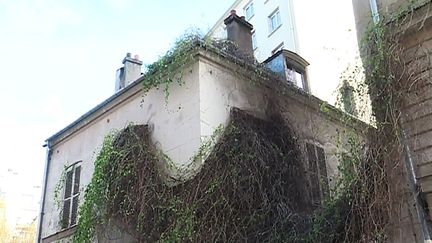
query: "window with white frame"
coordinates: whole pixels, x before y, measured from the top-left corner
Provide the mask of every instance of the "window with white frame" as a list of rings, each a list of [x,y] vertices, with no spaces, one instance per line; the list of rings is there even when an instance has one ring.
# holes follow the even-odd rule
[[[310,195],[313,204],[317,206],[321,204],[325,197],[329,192],[326,162],[324,149],[318,145],[307,142],[306,145],[306,150],[308,162],[308,167],[309,181],[311,186]]]
[[[288,81],[293,83],[294,84],[298,87],[302,89],[306,88],[305,87],[304,83],[305,81],[304,72],[297,69],[289,65],[287,65],[286,72],[286,76]]]
[[[269,32],[272,33],[282,24],[281,21],[281,19],[279,9],[277,9],[268,17],[269,25]]]
[[[79,192],[80,182],[80,178],[81,166],[76,163],[75,164],[66,169],[64,189],[63,205],[62,212],[61,227],[64,229],[72,226],[77,223],[77,218],[80,190]]]
[[[252,33],[252,45],[254,51],[257,47],[256,33],[254,30]]]
[[[244,8],[245,16],[246,20],[250,20],[254,15],[254,6],[252,1],[248,3]]]

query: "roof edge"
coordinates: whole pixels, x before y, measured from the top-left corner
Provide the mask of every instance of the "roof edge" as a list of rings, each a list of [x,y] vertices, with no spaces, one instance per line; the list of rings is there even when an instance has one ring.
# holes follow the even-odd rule
[[[48,145],[53,145],[55,140],[56,140],[64,134],[77,126],[85,120],[94,116],[97,112],[102,110],[107,106],[122,96],[126,93],[140,85],[142,81],[144,81],[147,76],[153,74],[147,74],[142,76],[127,86],[111,96],[93,108],[59,131],[45,140]],[[294,94],[305,99],[309,99],[313,104],[314,102],[318,112],[320,106],[324,104],[331,112],[330,116],[342,122],[342,119],[346,114],[342,111],[317,97],[303,91],[283,81],[280,77],[268,70],[264,73],[266,81],[262,82],[262,84],[270,87],[268,80],[274,81],[271,86],[277,85],[286,90],[288,89]],[[247,70],[245,71],[253,71],[256,69],[256,65],[248,62],[229,53],[219,50],[215,47],[203,45],[204,41],[196,40],[191,47],[194,54],[198,61],[198,56],[208,56],[209,52],[217,56],[228,59],[228,61],[235,63],[235,64],[244,66]],[[369,127],[371,126],[358,119],[353,117],[353,122],[363,127]],[[281,90],[276,89],[276,92],[280,92]]]

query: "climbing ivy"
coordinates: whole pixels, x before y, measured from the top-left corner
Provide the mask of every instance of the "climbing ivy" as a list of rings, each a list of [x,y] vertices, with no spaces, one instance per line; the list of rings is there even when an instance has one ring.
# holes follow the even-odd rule
[[[95,166],[91,183],[85,188],[84,201],[79,209],[78,228],[73,238],[73,242],[92,242],[95,236],[96,226],[102,224],[106,224],[108,218],[106,218],[106,200],[108,192],[107,186],[110,182],[109,174],[105,173],[110,169],[111,158],[118,156],[121,156],[122,152],[114,149],[113,144],[115,133],[105,136],[101,150],[98,154],[94,163]]]
[[[267,80],[269,75],[273,75],[264,64],[257,62],[253,56],[246,54],[238,48],[237,44],[229,40],[215,39],[208,37],[203,37],[198,31],[192,31],[184,34],[175,42],[172,48],[155,62],[147,66],[142,83],[144,94],[154,88],[161,89],[164,93],[166,103],[168,101],[171,84],[185,85],[184,74],[192,71],[188,68],[196,56],[199,49],[209,51],[214,54],[222,56],[231,62],[235,63],[245,71],[249,71],[252,78],[248,79],[252,84],[256,84],[260,83],[262,79]]]

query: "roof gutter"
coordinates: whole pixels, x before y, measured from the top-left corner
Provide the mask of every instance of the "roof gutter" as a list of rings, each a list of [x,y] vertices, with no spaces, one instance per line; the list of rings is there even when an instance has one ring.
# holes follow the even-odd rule
[[[49,140],[47,140],[47,143],[42,147],[46,147],[46,158],[44,174],[43,183],[43,188],[41,198],[40,213],[38,222],[37,235],[37,241],[38,243],[42,242],[42,229],[44,214],[45,206],[46,194],[48,179],[49,170],[52,152],[52,150],[51,145]]]

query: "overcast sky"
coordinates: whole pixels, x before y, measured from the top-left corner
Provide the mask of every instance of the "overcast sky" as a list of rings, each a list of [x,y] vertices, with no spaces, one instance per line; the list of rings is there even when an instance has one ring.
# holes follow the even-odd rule
[[[133,0],[0,0],[0,80],[1,84],[0,105],[0,132],[1,136],[0,145],[1,158],[0,163],[0,190],[6,197],[11,217],[16,217],[18,212],[27,212],[19,215],[22,221],[26,221],[35,212],[27,208],[38,208],[45,158],[44,140],[114,93],[115,72],[126,53],[138,54],[145,64],[150,64],[167,51],[174,41],[188,29],[199,28],[205,33],[230,6],[234,0],[167,0],[163,1]]]

